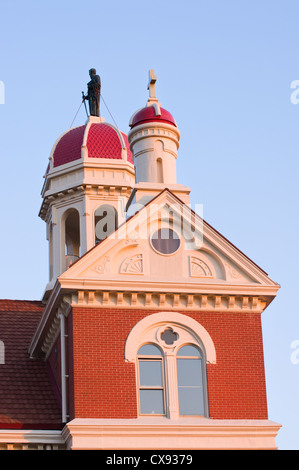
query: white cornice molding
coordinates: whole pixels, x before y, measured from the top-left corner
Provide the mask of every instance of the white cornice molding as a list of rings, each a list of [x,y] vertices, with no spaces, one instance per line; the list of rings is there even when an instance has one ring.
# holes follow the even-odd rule
[[[86,192],[94,191],[95,195],[101,196],[103,191],[107,191],[107,196],[117,193],[119,197],[120,196],[124,196],[129,198],[132,190],[132,185],[125,181],[124,182],[116,181],[107,181],[102,184],[93,184],[83,183],[75,186],[71,184],[59,191],[55,191],[49,192],[45,195],[40,210],[39,215],[44,221],[47,217],[47,215],[50,204],[57,202],[61,203],[62,205],[65,204],[64,198],[72,198],[72,202],[74,202],[76,197],[82,199]]]
[[[81,279],[61,277],[59,279],[62,288],[66,290],[81,291],[88,290],[95,291],[126,292],[136,292],[141,294],[145,292],[160,293],[172,295],[176,294],[200,296],[204,295],[239,296],[247,296],[263,298],[269,297],[274,298],[279,288],[278,286],[265,286],[253,284],[238,284],[203,282],[192,282],[192,277],[190,282],[175,282],[151,281],[148,279],[141,279],[131,276],[129,280],[116,280],[112,278],[105,277],[104,279]]]
[[[267,306],[269,301],[266,297],[248,295],[244,296],[240,295],[208,294],[199,294],[195,295],[188,293],[183,294],[181,293],[157,292],[132,291],[132,285],[130,292],[105,290],[104,291],[92,290],[81,290],[65,295],[65,300],[73,307],[108,308],[135,308],[161,311],[162,310],[190,312],[188,311],[197,311],[231,313],[252,313],[261,314]]]
[[[132,152],[132,145],[136,143],[138,140],[149,137],[155,136],[165,137],[170,139],[174,141],[179,149],[180,132],[178,128],[171,124],[164,122],[160,121],[152,122],[146,122],[135,126],[129,131],[128,136],[128,140],[130,145],[130,149]],[[153,131],[153,133],[148,133],[149,130]]]
[[[240,450],[253,449],[276,450],[275,439],[281,425],[268,420],[218,420],[203,418],[181,418],[177,420],[150,417],[131,420],[95,419],[76,419],[68,423],[62,431],[68,449],[86,450],[107,449],[135,449],[165,449],[188,449],[200,450],[209,449],[213,450],[230,449]]]
[[[127,170],[134,175],[134,165],[130,162],[123,159],[103,158],[96,158],[90,157],[82,158],[82,157],[78,159],[68,163],[63,164],[53,168],[47,175],[46,178],[52,178],[84,168],[101,168]]]

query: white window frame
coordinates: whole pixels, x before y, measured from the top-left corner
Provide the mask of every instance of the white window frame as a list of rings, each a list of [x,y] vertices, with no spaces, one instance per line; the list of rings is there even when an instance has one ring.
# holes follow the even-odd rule
[[[158,347],[161,353],[160,357],[159,355],[149,355],[137,354],[137,373],[138,395],[138,414],[141,416],[152,416],[154,415],[150,414],[141,413],[140,392],[142,390],[162,390],[164,410],[164,414],[155,414],[154,416],[165,416],[167,408],[166,396],[165,389],[165,363],[163,355],[163,351]],[[161,364],[161,373],[162,385],[161,387],[145,386],[141,386],[140,381],[140,361],[159,361]],[[157,347],[156,343],[153,345]]]
[[[198,345],[189,343],[190,344],[181,346],[176,352],[176,368],[179,360],[190,360],[195,361],[199,360],[201,368],[202,388],[204,412],[202,416],[208,417],[208,408],[207,389],[206,370],[204,358],[204,353]],[[198,356],[192,355],[179,355],[179,353],[184,346],[189,346],[189,345],[194,346],[198,352]],[[178,397],[179,402],[179,393],[180,387],[177,381]],[[183,387],[188,389],[193,388],[189,384]],[[181,414],[180,412],[180,416],[192,416],[192,414]],[[179,409],[180,407],[180,403],[178,403]],[[177,379],[179,374],[177,373]],[[196,414],[195,416],[201,416]]]
[[[165,377],[165,407],[166,417],[172,419],[177,419],[180,417],[179,412],[179,407],[177,377],[177,351],[184,345],[191,344],[200,349],[203,355],[203,377],[204,391],[205,417],[208,417],[208,396],[206,376],[206,363],[216,363],[216,352],[213,341],[205,328],[196,321],[185,315],[174,312],[161,312],[147,316],[135,325],[128,336],[125,347],[125,361],[136,364],[136,384],[139,410],[139,391],[138,360],[137,353],[140,347],[146,344],[154,344],[158,346],[163,353]],[[172,328],[178,335],[178,339],[171,345],[167,344],[161,339],[161,335],[167,328]]]

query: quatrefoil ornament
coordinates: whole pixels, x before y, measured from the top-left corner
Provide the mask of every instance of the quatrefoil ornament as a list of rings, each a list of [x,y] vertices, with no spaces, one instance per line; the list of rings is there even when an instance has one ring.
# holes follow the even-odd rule
[[[164,341],[166,345],[173,345],[178,339],[178,335],[171,327],[167,327],[161,334],[161,338],[163,342]]]

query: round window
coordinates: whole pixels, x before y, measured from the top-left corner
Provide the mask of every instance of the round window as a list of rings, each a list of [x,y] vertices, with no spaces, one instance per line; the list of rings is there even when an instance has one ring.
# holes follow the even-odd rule
[[[151,241],[153,246],[155,250],[162,254],[166,255],[175,253],[179,249],[180,245],[180,239],[176,232],[171,229],[163,228],[156,231],[153,235]]]

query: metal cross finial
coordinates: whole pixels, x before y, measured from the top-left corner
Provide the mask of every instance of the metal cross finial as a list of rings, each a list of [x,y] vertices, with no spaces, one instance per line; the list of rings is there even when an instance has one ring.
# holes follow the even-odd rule
[[[154,70],[149,70],[149,77],[148,90],[150,91],[150,95],[149,98],[152,99],[156,99],[155,94],[155,84],[157,79],[155,74]]]

